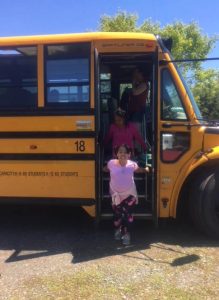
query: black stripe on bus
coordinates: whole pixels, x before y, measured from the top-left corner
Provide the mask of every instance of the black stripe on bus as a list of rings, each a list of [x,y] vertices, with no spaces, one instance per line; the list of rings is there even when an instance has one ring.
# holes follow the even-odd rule
[[[36,132],[30,131],[32,132],[0,132],[0,139],[23,138],[94,138],[95,136],[95,132],[93,131],[75,131],[71,132],[67,131],[61,132],[50,132],[52,131],[46,132]]]
[[[62,198],[42,197],[16,197],[4,196],[0,196],[0,203],[3,204],[25,204],[36,205],[34,204],[41,205],[49,205],[47,204],[56,205],[60,205],[85,206],[90,206],[95,204],[95,199],[91,198]]]
[[[5,117],[11,117],[34,116],[38,117],[43,116],[73,116],[71,117],[78,116],[87,116],[94,115],[95,110],[93,108],[84,110],[86,109],[79,110],[73,109],[71,107],[64,109],[63,107],[63,109],[59,107],[57,108],[48,108],[50,109],[42,108],[37,108],[32,110],[30,109],[26,109],[28,110],[20,109],[19,111],[19,108],[15,110],[11,109],[7,109],[1,108],[0,112],[0,116]]]
[[[210,128],[206,128],[205,131],[206,134],[214,134],[219,135],[219,128],[218,127],[212,128],[214,127]]]
[[[0,160],[73,160],[84,161],[95,160],[95,154],[51,154],[35,153],[37,154],[27,153],[28,154],[24,153],[12,153],[0,153]]]

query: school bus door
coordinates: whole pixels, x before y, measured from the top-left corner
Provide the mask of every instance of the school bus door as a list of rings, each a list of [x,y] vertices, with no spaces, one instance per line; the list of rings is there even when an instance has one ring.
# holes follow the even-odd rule
[[[198,128],[188,126],[188,123],[191,118],[191,114],[188,103],[188,96],[177,72],[173,64],[169,63],[160,67],[160,114],[157,119],[160,119],[160,126],[158,126],[158,137],[160,141],[159,146],[160,148],[158,152],[159,157],[158,170],[159,168],[158,185],[159,194],[158,213],[160,217],[167,217],[174,216],[174,212],[176,203],[172,202],[171,201],[172,194],[181,171],[186,163],[192,156],[192,151],[200,146],[198,140]],[[197,140],[197,144],[191,145],[191,141]]]

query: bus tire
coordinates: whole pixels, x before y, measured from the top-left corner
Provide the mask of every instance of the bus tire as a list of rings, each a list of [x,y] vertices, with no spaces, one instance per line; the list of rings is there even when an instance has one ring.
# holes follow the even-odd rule
[[[192,186],[192,189],[190,195],[190,207],[189,205],[190,211],[190,215],[195,226],[199,228],[203,232],[209,236],[216,238],[219,238],[219,178],[219,170],[214,172],[209,172],[202,175],[197,178]]]

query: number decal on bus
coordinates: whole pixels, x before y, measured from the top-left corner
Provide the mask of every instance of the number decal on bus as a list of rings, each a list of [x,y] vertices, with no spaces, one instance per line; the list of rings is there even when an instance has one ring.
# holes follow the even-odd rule
[[[84,152],[85,150],[85,141],[81,140],[80,141],[76,141],[75,143],[76,147],[76,151],[79,152]]]

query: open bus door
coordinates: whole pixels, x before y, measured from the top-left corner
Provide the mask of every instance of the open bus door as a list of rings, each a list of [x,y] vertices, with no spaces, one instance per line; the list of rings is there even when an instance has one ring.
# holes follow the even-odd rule
[[[100,84],[99,75],[99,56],[97,48],[94,48],[94,69],[95,77],[94,75],[95,83],[95,122],[96,142],[96,146],[95,150],[96,156],[96,163],[95,161],[96,169],[96,178],[95,182],[96,198],[96,223],[98,224],[100,220],[101,209],[102,191],[102,164],[103,166],[102,159],[102,138],[101,125],[100,108],[101,110],[100,103],[100,97],[99,88]]]
[[[152,139],[151,144],[151,158],[152,156],[151,165],[152,169],[151,178],[151,195],[152,211],[152,215],[153,221],[156,227],[158,226],[158,207],[157,202],[158,204],[157,198],[158,200],[157,189],[157,182],[158,174],[157,170],[158,148],[157,142],[158,138],[157,139],[158,127],[158,93],[159,71],[159,51],[157,46],[156,49],[154,53],[153,64],[153,75],[152,86],[153,84],[152,92],[153,90],[152,97],[151,111],[152,113],[152,131],[151,135]]]
[[[157,139],[156,135],[157,129],[157,110],[158,70],[158,50],[154,53],[149,55],[144,53],[135,54],[129,53],[123,53],[114,55],[107,53],[101,53],[99,54],[97,49],[95,49],[95,88],[96,110],[96,126],[97,138],[102,141],[103,137],[106,133],[112,120],[111,116],[112,106],[116,108],[120,105],[118,100],[117,107],[114,102],[116,96],[120,98],[119,92],[121,89],[121,85],[126,83],[127,78],[125,78],[125,67],[130,67],[134,64],[138,65],[142,64],[146,66],[150,64],[151,79],[150,83],[151,93],[151,108],[152,112],[151,117],[150,130],[151,142],[150,140],[151,147],[148,147],[147,162],[151,165],[152,173],[148,174],[135,174],[135,180],[138,193],[139,203],[134,210],[134,215],[136,218],[147,219],[152,219],[157,225],[156,182],[156,158],[157,148],[156,143]],[[96,165],[97,175],[96,179],[97,183],[97,212],[98,218],[103,219],[111,218],[112,216],[111,201],[109,193],[109,174],[103,173],[102,169],[109,159],[104,151],[102,142],[97,143],[96,156],[97,154]],[[146,133],[147,121],[141,125]],[[147,140],[147,136],[145,136],[145,141]],[[150,157],[150,161],[148,161],[148,157]]]

